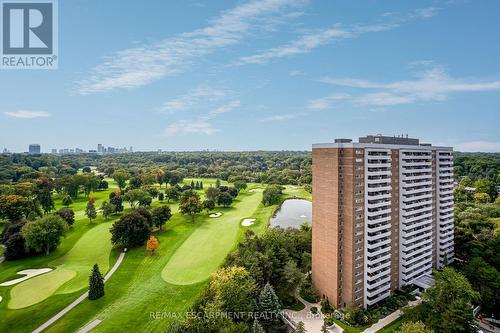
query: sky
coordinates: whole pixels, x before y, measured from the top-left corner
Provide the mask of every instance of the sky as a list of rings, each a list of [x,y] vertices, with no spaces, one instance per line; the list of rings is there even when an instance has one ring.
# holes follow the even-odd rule
[[[330,142],[339,137],[356,139],[367,134],[408,135],[436,145],[449,145],[460,151],[500,151],[500,2],[495,0],[473,1],[393,1],[273,0],[251,1],[188,1],[59,0],[59,66],[57,70],[0,70],[0,147],[19,152],[27,151],[29,143],[40,143],[43,152],[63,148],[96,149],[97,143],[118,147],[134,146],[134,150],[310,150],[313,143]]]

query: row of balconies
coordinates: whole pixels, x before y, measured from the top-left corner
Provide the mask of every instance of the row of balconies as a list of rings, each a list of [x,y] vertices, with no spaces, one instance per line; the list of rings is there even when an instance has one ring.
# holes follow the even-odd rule
[[[368,288],[368,286],[366,286],[366,293],[367,297],[373,297],[388,290],[390,291],[390,279],[389,277],[389,281],[385,281],[385,282],[380,284],[377,286],[372,288]]]
[[[387,290],[375,296],[371,296],[367,297],[366,305],[372,305],[377,303],[389,297],[390,295],[390,290]]]
[[[421,244],[423,243],[432,242],[432,238],[431,236],[427,236],[417,241],[404,245],[401,246],[401,250],[404,252],[405,251],[411,251],[423,245]]]
[[[391,262],[388,258],[388,260],[376,263],[377,264],[368,262],[367,266],[366,267],[367,274],[375,273],[390,266],[391,264]]]
[[[431,238],[432,241],[431,235],[432,237],[432,233],[423,233],[419,235],[418,236],[406,239],[402,237],[401,241],[402,243],[402,248],[404,248],[411,245],[412,246],[415,244],[425,242],[429,240],[427,239]]]
[[[430,222],[425,225],[418,227],[413,228],[406,231],[404,231],[403,238],[405,238],[413,236],[419,234],[423,232],[427,232],[432,230],[432,226],[431,222]]]

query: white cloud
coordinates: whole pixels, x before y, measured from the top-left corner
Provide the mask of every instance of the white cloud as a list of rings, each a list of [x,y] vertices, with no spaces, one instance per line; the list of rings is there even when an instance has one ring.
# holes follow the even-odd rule
[[[474,152],[500,152],[500,142],[484,141],[471,141],[467,142],[464,142],[458,143],[454,145],[454,149],[459,151]]]
[[[292,76],[301,76],[307,74],[303,71],[299,70],[293,70],[289,72],[289,75]]]
[[[210,21],[206,27],[165,39],[154,44],[122,50],[110,57],[104,62],[93,68],[86,78],[76,82],[76,92],[83,95],[92,93],[108,91],[120,88],[134,88],[148,84],[156,80],[182,72],[196,59],[212,53],[221,48],[235,44],[239,42],[250,33],[262,29],[269,29],[275,24],[281,24],[283,20],[287,20],[286,14],[290,14],[288,10],[302,4],[306,1],[282,0],[255,0],[237,6],[224,12],[218,17]],[[291,19],[297,16],[291,15]]]
[[[170,100],[165,102],[158,110],[162,112],[169,113],[174,113],[174,112],[187,110],[202,103],[215,102],[225,98],[228,92],[226,90],[218,88],[214,88],[207,85],[200,85],[187,93],[181,96]]]
[[[281,46],[271,48],[250,56],[241,57],[237,63],[238,65],[253,64],[264,64],[274,59],[295,56],[293,55],[308,53],[321,46],[326,45],[339,40],[356,38],[363,34],[381,32],[393,29],[398,27],[405,22],[417,19],[424,19],[429,18],[437,14],[437,8],[431,7],[416,10],[406,15],[399,15],[391,13],[391,15],[382,15],[382,17],[389,21],[381,23],[353,25],[354,26],[345,26],[340,23],[328,28],[303,35]]]
[[[209,118],[213,118],[219,116],[220,114],[227,113],[232,111],[236,108],[240,107],[241,104],[239,100],[233,100],[226,104],[216,108],[208,113],[207,117]]]
[[[4,115],[15,118],[29,119],[45,117],[50,117],[51,115],[49,112],[41,111],[17,110],[19,111],[5,112],[4,111]]]
[[[171,136],[193,134],[203,134],[210,135],[216,133],[218,130],[214,128],[211,123],[206,120],[202,119],[198,119],[193,121],[187,120],[180,120],[171,124],[165,129],[164,134],[167,136]]]
[[[334,105],[336,102],[341,101],[352,98],[351,97],[351,95],[344,93],[334,93],[327,96],[309,101],[307,108],[311,110],[322,110],[330,108],[333,104]]]
[[[283,114],[279,115],[275,115],[263,118],[262,121],[264,122],[279,121],[283,121],[297,118],[300,115],[296,114]]]
[[[416,73],[415,79],[390,82],[381,82],[352,78],[334,78],[328,77],[323,79],[322,82],[338,86],[349,88],[372,91],[351,97],[352,102],[358,105],[367,106],[383,106],[407,104],[422,102],[439,102],[447,100],[454,93],[468,92],[491,91],[500,90],[500,81],[473,80],[462,78],[454,78],[448,75],[440,66],[427,62],[423,62],[425,69]]]

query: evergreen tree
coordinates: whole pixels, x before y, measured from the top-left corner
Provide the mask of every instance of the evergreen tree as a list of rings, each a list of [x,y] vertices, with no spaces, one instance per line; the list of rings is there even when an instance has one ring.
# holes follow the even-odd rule
[[[271,326],[278,321],[279,321],[278,316],[279,312],[281,308],[279,300],[272,286],[268,282],[261,291],[259,297],[258,308],[261,313],[263,320],[267,326]]]
[[[215,187],[218,188],[219,188],[221,184],[220,179],[217,178],[216,180]]]
[[[104,279],[99,269],[97,264],[96,263],[93,267],[92,272],[89,278],[89,291],[88,298],[91,300],[95,300],[104,296]]]
[[[305,328],[304,323],[301,321],[300,320],[296,327],[295,333],[305,333],[308,331]]]
[[[191,189],[195,189],[195,185],[193,180],[191,180]]]
[[[200,183],[200,190],[203,190],[203,184],[201,180]]]
[[[258,319],[255,319],[253,324],[252,327],[252,333],[264,333],[264,331],[262,327],[257,320]]]

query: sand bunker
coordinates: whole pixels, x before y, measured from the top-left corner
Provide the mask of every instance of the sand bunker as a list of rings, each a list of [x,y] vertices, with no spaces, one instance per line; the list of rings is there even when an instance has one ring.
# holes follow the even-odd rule
[[[52,269],[50,268],[44,268],[40,269],[28,269],[16,272],[20,275],[24,275],[26,276],[20,278],[8,281],[5,282],[0,284],[0,286],[9,286],[14,285],[29,279],[36,276],[52,271]]]
[[[223,215],[222,214],[221,212],[216,212],[218,213],[213,213],[208,216],[211,218],[217,218]]]
[[[255,223],[256,219],[252,218],[247,218],[245,219],[241,222],[241,224],[242,226],[247,227],[253,225]]]

